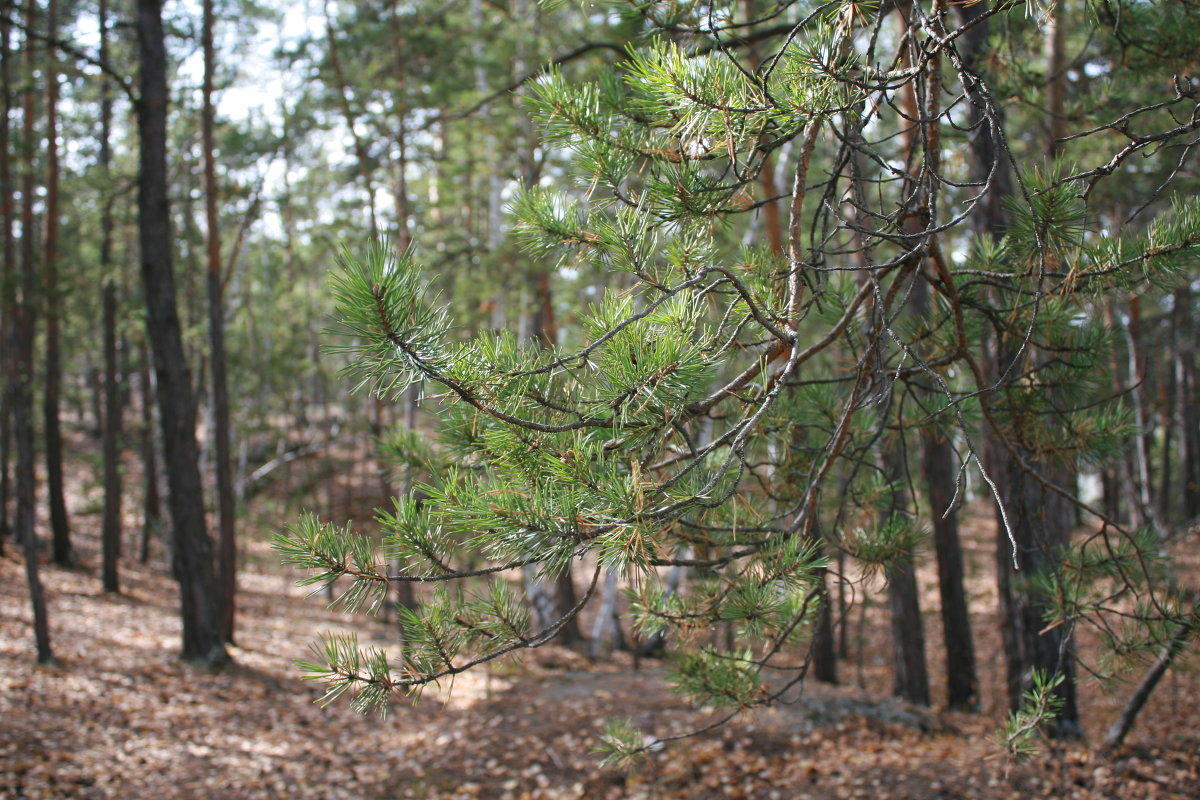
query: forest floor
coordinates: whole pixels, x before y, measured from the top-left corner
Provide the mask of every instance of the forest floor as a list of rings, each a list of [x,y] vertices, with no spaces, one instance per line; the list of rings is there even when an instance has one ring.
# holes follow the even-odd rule
[[[177,590],[157,546],[150,564],[122,563],[122,594],[108,596],[100,590],[96,475],[72,475],[74,540],[84,566],[70,571],[42,563],[57,662],[35,668],[23,564],[10,541],[0,559],[0,798],[112,798],[116,800],[287,798],[731,798],[925,800],[1067,797],[1084,799],[1200,798],[1200,679],[1194,659],[1167,673],[1123,750],[1105,760],[1082,743],[1014,764],[994,738],[1003,716],[999,685],[1002,661],[989,582],[993,531],[981,506],[964,525],[984,709],[977,715],[914,708],[890,699],[885,620],[877,603],[851,622],[850,657],[841,663],[843,686],[809,685],[795,704],[745,714],[723,728],[667,746],[628,771],[602,766],[592,749],[607,717],[617,714],[659,736],[699,728],[716,717],[668,690],[661,662],[643,661],[638,670],[622,653],[597,664],[561,647],[460,677],[414,706],[398,701],[386,717],[356,715],[344,700],[319,708],[320,686],[302,681],[294,664],[323,630],[356,630],[363,644],[386,645],[394,632],[386,620],[349,618],[325,610],[321,598],[308,599],[266,544],[270,527],[244,524],[237,637],[232,666],[214,672],[180,662]],[[1088,742],[1098,741],[1131,689],[1083,681],[1080,691]],[[922,573],[931,673],[939,683],[941,651],[934,575]],[[129,530],[141,528],[135,509],[125,516]]]

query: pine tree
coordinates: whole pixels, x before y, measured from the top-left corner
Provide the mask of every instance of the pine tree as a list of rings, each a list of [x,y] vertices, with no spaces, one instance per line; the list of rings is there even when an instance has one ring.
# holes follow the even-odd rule
[[[440,396],[440,449],[448,463],[419,488],[424,502],[403,496],[378,513],[384,542],[307,515],[276,540],[279,551],[319,586],[350,580],[337,602],[352,610],[378,608],[396,581],[435,585],[418,608],[404,613],[404,650],[395,661],[348,638],[327,637],[305,669],[364,710],[499,657],[547,643],[596,596],[606,574],[624,581],[641,636],[733,626],[735,647],[719,648],[696,636],[674,635],[672,678],[699,702],[736,711],[788,697],[806,676],[826,594],[827,541],[893,580],[921,556],[926,527],[913,509],[909,459],[933,425],[949,443],[958,495],[969,474],[995,502],[1009,579],[1022,598],[1020,646],[1058,647],[1058,658],[1029,658],[1028,701],[1009,727],[1014,749],[1062,703],[1072,677],[1060,665],[1078,619],[1110,615],[1114,596],[1138,605],[1138,623],[1119,644],[1146,652],[1196,621],[1196,609],[1161,583],[1148,537],[1087,506],[1053,476],[1115,457],[1133,430],[1120,404],[1096,401],[1111,333],[1090,309],[1109,292],[1144,282],[1170,287],[1200,251],[1200,205],[1160,190],[1156,221],[1143,231],[1103,228],[1087,194],[1124,161],[1100,130],[1080,131],[1092,169],[1069,171],[1023,144],[979,69],[979,29],[988,18],[1007,18],[1018,36],[1030,33],[1021,10],[998,7],[955,15],[937,0],[928,6],[783,4],[755,19],[752,4],[611,4],[653,32],[619,66],[584,84],[550,68],[527,86],[546,149],[567,152],[581,192],[527,185],[511,203],[516,237],[530,257],[581,273],[614,275],[605,292],[547,348],[502,331],[460,339],[412,249],[396,253],[379,241],[346,247],[333,283],[339,344],[362,388],[397,401],[417,382]],[[521,567],[552,579],[577,564],[589,575],[577,604],[539,626],[510,586],[506,573]],[[791,165],[782,248],[758,242],[748,219],[778,198],[761,196],[763,171],[775,160]],[[1033,495],[1100,522],[1100,533],[1051,543],[1037,537]],[[1147,128],[1136,148],[1181,139],[1195,129],[1139,105]],[[605,737],[618,757],[646,749],[643,736],[615,723]],[[666,591],[664,569],[692,569],[688,591]],[[979,142],[968,160],[949,156],[962,129]],[[1177,85],[1175,105],[1196,106],[1194,87]],[[766,678],[770,665],[791,667],[784,681]],[[900,34],[887,18],[895,12],[906,19]],[[991,222],[1006,203],[1004,230]]]

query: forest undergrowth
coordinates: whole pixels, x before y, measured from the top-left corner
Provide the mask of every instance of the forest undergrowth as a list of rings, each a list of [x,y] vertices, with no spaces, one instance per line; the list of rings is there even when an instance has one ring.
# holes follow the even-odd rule
[[[394,639],[394,620],[354,620],[325,610],[321,597],[308,599],[266,544],[272,531],[243,521],[238,631],[233,666],[216,672],[185,665],[178,658],[177,588],[159,546],[146,566],[126,557],[122,564],[122,595],[104,595],[99,585],[99,489],[92,474],[79,469],[68,476],[81,569],[65,570],[43,562],[57,661],[50,667],[34,667],[30,614],[20,558],[10,545],[0,564],[0,798],[146,799],[241,798],[781,798],[865,798],[892,800],[1058,797],[1083,799],[1200,798],[1200,678],[1194,661],[1177,664],[1164,679],[1123,749],[1104,759],[1082,744],[1042,753],[1021,764],[1009,760],[994,737],[1003,713],[999,671],[1002,665],[990,568],[994,533],[987,507],[974,505],[963,529],[984,707],[979,715],[939,711],[909,707],[889,697],[887,621],[878,603],[848,620],[848,658],[840,663],[842,687],[810,682],[795,704],[744,714],[723,728],[659,749],[629,771],[601,766],[593,748],[608,716],[616,714],[658,734],[695,730],[716,717],[668,690],[661,662],[646,659],[635,665],[625,653],[595,664],[569,649],[546,647],[531,658],[463,675],[414,706],[395,704],[384,722],[355,714],[345,702],[319,708],[320,686],[302,681],[295,666],[316,633],[354,625],[362,643],[385,647]],[[1081,684],[1087,741],[1097,743],[1131,689],[1128,685],[1103,686],[1085,679]],[[929,569],[920,574],[931,668],[940,673],[936,576]],[[135,504],[127,503],[126,531],[141,530]],[[1195,554],[1178,562],[1193,581],[1198,569]],[[1082,631],[1080,650],[1085,665],[1095,646]],[[128,461],[128,485],[140,486],[136,461]],[[348,503],[360,502],[350,490],[327,493]],[[71,445],[92,448],[81,435]],[[354,477],[348,468],[331,474]]]

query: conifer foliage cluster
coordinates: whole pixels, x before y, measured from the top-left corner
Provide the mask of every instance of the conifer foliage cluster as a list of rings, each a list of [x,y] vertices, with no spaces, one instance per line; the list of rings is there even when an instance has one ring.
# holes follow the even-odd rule
[[[433,446],[397,433],[384,448],[426,477],[377,515],[382,538],[305,516],[277,538],[277,549],[316,585],[338,583],[348,610],[378,610],[399,582],[428,586],[403,614],[403,643],[392,652],[363,651],[352,638],[327,637],[304,670],[367,710],[494,659],[549,642],[582,613],[592,614],[611,574],[624,586],[639,640],[667,641],[674,683],[698,703],[735,712],[793,696],[809,677],[829,679],[834,585],[851,561],[886,576],[894,619],[903,614],[916,559],[936,556],[944,576],[954,563],[940,527],[976,495],[995,506],[1011,697],[1032,699],[1010,725],[1014,750],[1039,723],[1070,736],[1074,725],[1072,633],[1093,624],[1114,644],[1111,669],[1144,663],[1165,645],[1196,640],[1197,602],[1173,582],[1166,554],[1170,527],[1148,506],[1130,516],[1079,498],[1079,474],[1128,459],[1129,442],[1146,433],[1132,398],[1113,391],[1111,368],[1123,331],[1107,308],[1133,294],[1155,302],[1193,280],[1200,251],[1200,209],[1182,170],[1200,129],[1200,85],[1170,62],[1146,54],[1167,32],[1135,4],[1088,3],[1088,38],[1066,69],[1106,75],[1077,106],[1054,108],[1055,74],[1025,75],[1019,55],[1042,54],[1046,26],[1062,21],[1063,3],[592,2],[593,12],[628,16],[640,33],[624,61],[586,82],[549,67],[521,89],[546,148],[575,180],[526,185],[511,201],[512,235],[531,259],[601,286],[547,343],[492,330],[465,337],[435,288],[420,247],[348,240],[333,280],[335,344],[360,388],[397,402],[415,385],[439,422]],[[574,574],[583,591],[548,621],[531,612],[511,581],[522,570],[544,579]],[[615,722],[604,738],[617,756],[645,748],[642,734]],[[924,663],[907,671],[898,658],[898,691],[919,702]],[[1114,89],[1134,61],[1146,80],[1139,92]],[[721,625],[733,632],[730,648],[706,634]],[[961,690],[968,706],[978,691],[973,672]],[[667,582],[671,570],[687,570],[685,588]],[[1189,44],[1173,39],[1160,52],[1185,53]]]

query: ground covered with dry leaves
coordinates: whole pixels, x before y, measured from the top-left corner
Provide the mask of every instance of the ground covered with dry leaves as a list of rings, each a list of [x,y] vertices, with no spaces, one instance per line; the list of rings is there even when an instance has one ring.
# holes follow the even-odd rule
[[[694,729],[715,718],[670,691],[657,661],[635,666],[619,657],[596,665],[561,648],[463,677],[413,706],[397,703],[386,718],[357,716],[343,701],[323,709],[314,704],[321,688],[300,679],[294,664],[320,632],[353,626],[364,643],[385,645],[393,636],[386,620],[353,620],[325,611],[319,597],[307,600],[265,545],[267,531],[245,530],[238,633],[233,667],[214,672],[180,663],[176,589],[159,553],[147,566],[124,563],[122,595],[104,595],[98,581],[98,513],[74,519],[83,568],[65,571],[43,563],[57,663],[35,668],[23,565],[10,541],[0,562],[0,798],[154,799],[229,798],[775,798],[965,799],[1052,797],[1133,799],[1200,797],[1200,688],[1194,659],[1167,674],[1123,751],[1103,760],[1081,744],[1016,765],[1005,757],[993,736],[1002,715],[998,686],[1001,661],[986,573],[991,532],[982,513],[967,528],[978,651],[985,691],[983,713],[972,715],[909,708],[890,699],[883,619],[872,607],[853,630],[854,652],[842,665],[843,687],[810,686],[793,705],[745,714],[731,725],[659,750],[630,771],[600,767],[593,746],[607,716],[616,714],[660,735]],[[1081,700],[1090,741],[1098,740],[1130,689],[1084,683]],[[932,675],[938,679],[940,633],[935,613],[926,613]],[[935,610],[935,575],[921,577]]]

